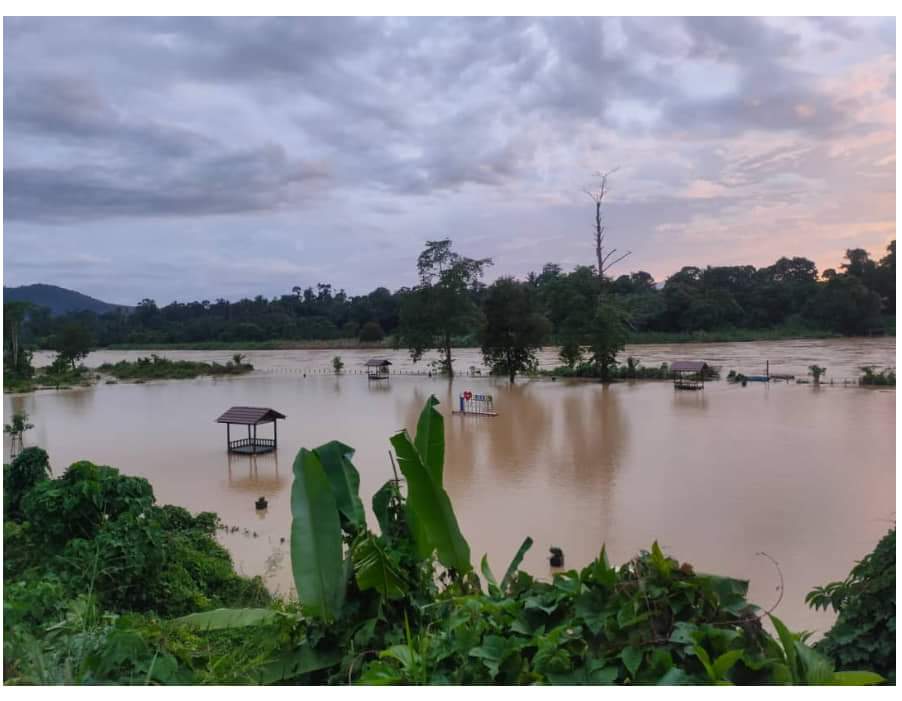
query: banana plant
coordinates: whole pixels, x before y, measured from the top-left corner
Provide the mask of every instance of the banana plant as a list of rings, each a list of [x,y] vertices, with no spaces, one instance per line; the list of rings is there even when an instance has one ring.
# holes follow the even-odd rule
[[[317,452],[301,449],[294,463],[294,477],[291,495],[292,524],[291,529],[291,559],[293,576],[299,599],[306,613],[324,619],[335,619],[343,606],[347,577],[347,566],[343,559],[341,525],[336,497]]]
[[[396,433],[390,440],[407,485],[407,509],[412,530],[419,554],[425,558],[435,551],[440,562],[446,567],[463,574],[472,570],[469,546],[461,533],[449,498],[442,485],[444,438],[442,415],[434,408],[439,401],[432,395],[427,402],[419,419],[416,439],[412,441],[406,430]]]
[[[488,562],[487,555],[483,555],[481,562],[481,570],[487,582],[490,595],[496,597],[504,595],[508,593],[510,585],[514,578],[525,554],[530,549],[533,544],[533,538],[527,537],[523,542],[509,565],[503,578],[500,584],[496,581]]]

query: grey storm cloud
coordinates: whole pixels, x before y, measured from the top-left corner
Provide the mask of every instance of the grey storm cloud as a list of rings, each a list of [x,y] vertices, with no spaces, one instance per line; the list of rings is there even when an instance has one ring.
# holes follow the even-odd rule
[[[549,252],[544,244],[581,220],[581,189],[594,171],[623,164],[609,213],[634,248],[635,266],[663,273],[679,259],[680,236],[699,241],[717,217],[744,231],[754,226],[736,213],[771,197],[800,221],[817,222],[819,206],[812,194],[835,189],[836,158],[868,167],[881,193],[895,188],[885,114],[896,98],[893,20],[826,18],[775,20],[747,18],[481,18],[7,18],[4,22],[4,202],[6,274],[12,282],[32,282],[35,269],[64,281],[96,272],[96,294],[143,295],[105,282],[128,258],[151,255],[166,269],[165,249],[150,249],[148,237],[177,244],[171,256],[190,254],[198,286],[224,268],[220,257],[203,255],[206,247],[265,237],[274,261],[302,255],[297,270],[275,265],[271,293],[318,269],[341,276],[342,249],[370,261],[374,231],[408,255],[384,259],[363,278],[349,271],[344,282],[358,291],[392,280],[407,285],[419,245],[442,234],[504,249],[514,230],[535,246],[516,246],[519,263],[539,268]],[[888,213],[870,203],[866,230],[883,232]],[[575,260],[583,245],[581,223],[560,257]],[[60,243],[59,257],[34,258],[46,239]],[[94,248],[106,251],[87,271],[77,265]],[[874,91],[857,89],[863,75],[876,77]],[[172,295],[195,294],[187,285]]]

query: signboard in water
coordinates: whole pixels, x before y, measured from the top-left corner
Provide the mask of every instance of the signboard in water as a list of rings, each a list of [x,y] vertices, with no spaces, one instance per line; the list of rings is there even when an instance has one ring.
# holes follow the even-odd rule
[[[494,408],[492,395],[488,394],[475,394],[469,391],[464,391],[459,396],[459,413],[472,414],[496,415]]]

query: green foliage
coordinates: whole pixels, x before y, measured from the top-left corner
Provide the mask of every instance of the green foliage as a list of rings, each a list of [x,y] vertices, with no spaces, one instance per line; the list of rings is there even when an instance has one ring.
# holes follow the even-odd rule
[[[815,608],[831,608],[839,614],[834,625],[815,648],[828,657],[842,670],[865,667],[887,677],[891,682],[895,683],[895,640],[896,598],[895,594],[896,532],[894,527],[883,537],[874,550],[855,566],[844,581],[831,583],[815,589],[806,596],[806,603]]]
[[[6,683],[183,683],[207,679],[211,654],[218,646],[177,630],[164,630],[155,616],[180,616],[222,606],[262,606],[271,600],[260,579],[247,580],[236,575],[228,552],[213,538],[218,522],[212,513],[193,515],[178,506],[156,506],[149,484],[143,479],[120,475],[117,470],[83,461],[71,465],[60,478],[48,479],[46,452],[32,447],[18,455],[19,465],[5,466],[5,492],[13,475],[18,481],[15,490],[23,493],[20,510],[6,509],[4,527],[4,631],[5,679]],[[250,653],[229,644],[230,663],[240,664]],[[227,680],[229,674],[217,673],[216,679]]]
[[[813,378],[815,384],[820,384],[820,378],[827,372],[826,368],[813,364],[808,367],[809,373]]]
[[[92,334],[89,328],[76,322],[72,322],[64,325],[52,341],[51,348],[58,352],[58,358],[61,362],[71,364],[71,370],[75,370],[77,361],[87,356],[95,342]]]
[[[332,360],[332,365],[334,373],[338,376],[343,371],[344,365],[343,361],[342,361],[341,357],[336,355]]]
[[[342,528],[353,534],[365,528],[366,524],[363,506],[358,494],[359,482],[359,474],[351,461],[354,453],[354,449],[337,441],[332,441],[317,448],[313,452],[319,460],[331,487],[341,518]]]
[[[659,367],[643,366],[637,362],[632,366],[628,365],[622,366],[613,366],[608,369],[608,377],[612,380],[642,379],[647,380],[673,380],[673,374],[668,364],[663,362]],[[600,367],[592,363],[581,363],[574,367],[560,366],[544,373],[551,376],[570,378],[601,378]]]
[[[217,609],[209,611],[194,613],[174,619],[174,623],[181,624],[205,631],[231,629],[255,626],[274,621],[282,615],[279,611],[269,608],[246,608],[242,609]]]
[[[865,366],[861,368],[863,374],[859,379],[860,384],[866,386],[895,386],[896,382],[896,377],[894,369],[890,368],[886,368],[880,371],[876,371],[875,367],[871,366]]]
[[[336,499],[317,452],[301,449],[294,463],[294,478],[291,495],[292,524],[291,529],[291,554],[293,575],[300,602],[309,614],[327,620],[335,619],[341,610],[345,594],[345,565],[342,555],[341,527]]]
[[[387,599],[398,598],[404,595],[408,589],[402,573],[400,564],[389,549],[385,547],[381,539],[372,534],[356,542],[352,554],[355,576],[358,587],[362,591],[374,589]]]
[[[32,354],[22,341],[22,327],[28,313],[35,308],[30,302],[14,301],[4,303],[3,316],[4,320],[3,349],[4,384],[20,382],[25,381],[33,375],[34,370],[31,364]]]
[[[355,347],[357,335],[362,343],[380,343],[385,335],[393,338],[396,347],[407,347],[418,361],[427,349],[439,348],[444,370],[448,368],[447,352],[455,343],[476,345],[485,291],[479,280],[487,260],[467,259],[453,252],[449,240],[429,242],[419,259],[420,285],[391,292],[382,286],[365,295],[351,296],[325,282],[273,298],[178,302],[159,308],[153,300],[143,299],[130,315],[121,309],[73,312],[52,317],[47,307],[35,306],[6,312],[4,334],[4,381],[10,390],[30,391],[30,348],[56,346],[64,328],[73,324],[83,327],[99,346],[138,349],[174,347],[203,349],[309,347],[319,340],[325,348]],[[737,341],[894,332],[895,296],[895,241],[887,247],[887,255],[875,262],[862,249],[850,249],[840,270],[826,270],[821,278],[811,259],[781,257],[772,265],[757,269],[753,266],[684,267],[658,286],[647,272],[639,271],[610,280],[600,280],[593,266],[578,266],[568,273],[552,262],[525,278],[537,298],[539,311],[551,322],[553,342],[561,346],[563,363],[571,368],[580,363],[585,334],[591,325],[600,292],[623,308],[629,316],[634,343]]]
[[[4,425],[4,433],[9,434],[13,439],[20,438],[24,432],[35,426],[28,421],[29,417],[27,413],[18,411],[14,413],[10,423]]]
[[[608,300],[602,299],[598,304],[595,315],[589,325],[586,336],[592,363],[598,370],[598,375],[602,381],[609,381],[612,377],[612,369],[616,363],[616,356],[624,348],[628,338],[628,328],[626,324],[625,312],[614,303]]]
[[[491,368],[493,374],[507,376],[512,384],[517,374],[526,372],[537,366],[536,351],[540,349],[548,337],[551,330],[550,322],[543,315],[538,296],[533,288],[526,283],[520,283],[509,277],[501,277],[487,289],[483,304],[484,322],[481,333],[481,348],[485,364]]]
[[[152,353],[150,357],[142,357],[133,362],[124,360],[114,364],[106,363],[98,367],[99,372],[111,375],[121,380],[145,379],[188,379],[204,375],[231,375],[247,373],[253,371],[253,365],[243,362],[243,354],[235,354],[232,360],[223,365],[215,362],[210,363],[180,360],[173,361]]]
[[[463,573],[470,569],[468,545],[461,534],[448,497],[441,484],[424,462],[405,431],[392,437],[391,442],[397,456],[399,466],[406,479],[408,488],[407,502],[409,518],[420,555],[427,556],[435,550],[440,562],[446,566]]]
[[[3,485],[5,518],[18,518],[21,514],[21,502],[23,498],[38,482],[48,479],[51,475],[51,470],[47,453],[43,449],[36,447],[24,448],[13,460],[11,464],[4,466],[4,480]]]
[[[418,259],[419,285],[408,293],[402,301],[400,312],[399,343],[407,347],[414,362],[419,361],[427,350],[434,348],[439,351],[442,373],[453,376],[452,341],[454,337],[469,333],[478,326],[480,314],[476,298],[484,268],[493,262],[489,259],[470,259],[452,251],[449,238],[438,241],[429,241]]]

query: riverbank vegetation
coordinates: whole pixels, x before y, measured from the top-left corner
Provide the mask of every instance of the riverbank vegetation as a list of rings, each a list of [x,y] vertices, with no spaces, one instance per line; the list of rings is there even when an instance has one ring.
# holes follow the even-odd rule
[[[859,383],[864,386],[890,386],[895,387],[896,383],[896,379],[895,370],[891,368],[886,368],[878,372],[874,366],[866,366],[861,368],[863,374],[859,379]]]
[[[700,572],[663,552],[656,542],[622,566],[611,565],[604,550],[584,568],[560,571],[544,582],[518,569],[533,540],[526,538],[500,577],[483,555],[478,576],[443,482],[444,425],[431,397],[419,418],[415,437],[402,430],[389,439],[400,477],[390,477],[371,500],[380,533],[368,530],[351,447],[334,441],[297,454],[291,497],[291,564],[299,601],[270,600],[260,581],[235,576],[227,553],[213,538],[218,523],[213,513],[193,516],[179,507],[157,506],[147,481],[81,461],[54,478],[45,452],[28,448],[4,469],[4,682],[45,683],[570,684],[874,684],[883,680],[862,661],[854,670],[806,643],[806,635],[793,633],[770,611],[763,611],[746,601],[747,582]],[[864,622],[873,610],[855,603],[856,620]],[[857,572],[855,582],[871,581],[873,570]],[[838,604],[851,616],[853,594]]]
[[[895,584],[896,548],[896,532],[894,527],[883,537],[874,550],[856,565],[844,581],[831,583],[817,588],[806,597],[806,603],[815,608],[831,609],[839,614],[835,624],[815,647],[835,662],[839,669],[848,669],[865,666],[886,677],[889,683],[895,684],[896,661],[895,651],[896,588]]]
[[[821,272],[807,258],[781,258],[770,266],[686,266],[659,284],[645,271],[600,278],[595,266],[579,266],[568,272],[552,262],[522,280],[535,294],[541,313],[552,324],[548,343],[566,344],[576,304],[599,284],[609,298],[628,311],[633,342],[725,341],[895,333],[895,245],[893,241],[878,261],[861,249],[849,249],[841,266]],[[91,346],[146,349],[170,347],[207,349],[222,348],[310,347],[321,342],[325,348],[354,347],[361,343],[395,343],[401,347],[414,347],[401,334],[401,315],[405,302],[422,302],[422,276],[417,286],[392,291],[382,286],[365,295],[351,296],[327,283],[293,288],[291,292],[269,300],[263,296],[232,302],[224,299],[177,302],[161,307],[152,299],[144,299],[132,310],[119,309],[109,313],[78,312],[55,317],[45,308],[32,306],[19,316],[6,313],[7,323],[15,324],[16,334],[5,333],[12,354],[23,348],[57,348],[71,324],[84,328]],[[478,318],[462,316],[459,298],[450,317],[457,328],[450,329],[452,344],[481,347]],[[463,262],[487,264],[486,259],[459,257],[457,272],[467,272],[462,281],[472,308],[482,312],[488,289]],[[434,283],[440,275],[436,266],[430,274]],[[449,245],[442,255],[452,255]]]
[[[628,357],[625,363],[612,368],[609,373],[609,378],[613,380],[629,380],[633,379],[652,380],[673,380],[673,374],[668,364],[664,362],[658,366],[642,366],[636,358]],[[583,378],[600,379],[600,370],[596,365],[590,362],[581,362],[572,366],[564,365],[539,373],[545,376],[564,378]]]
[[[106,363],[97,368],[98,372],[123,380],[176,379],[187,379],[207,375],[238,375],[253,371],[253,365],[245,362],[243,354],[235,354],[231,360],[224,364],[195,361],[171,360],[151,353],[151,357],[142,357],[133,362],[124,360],[114,364]]]

